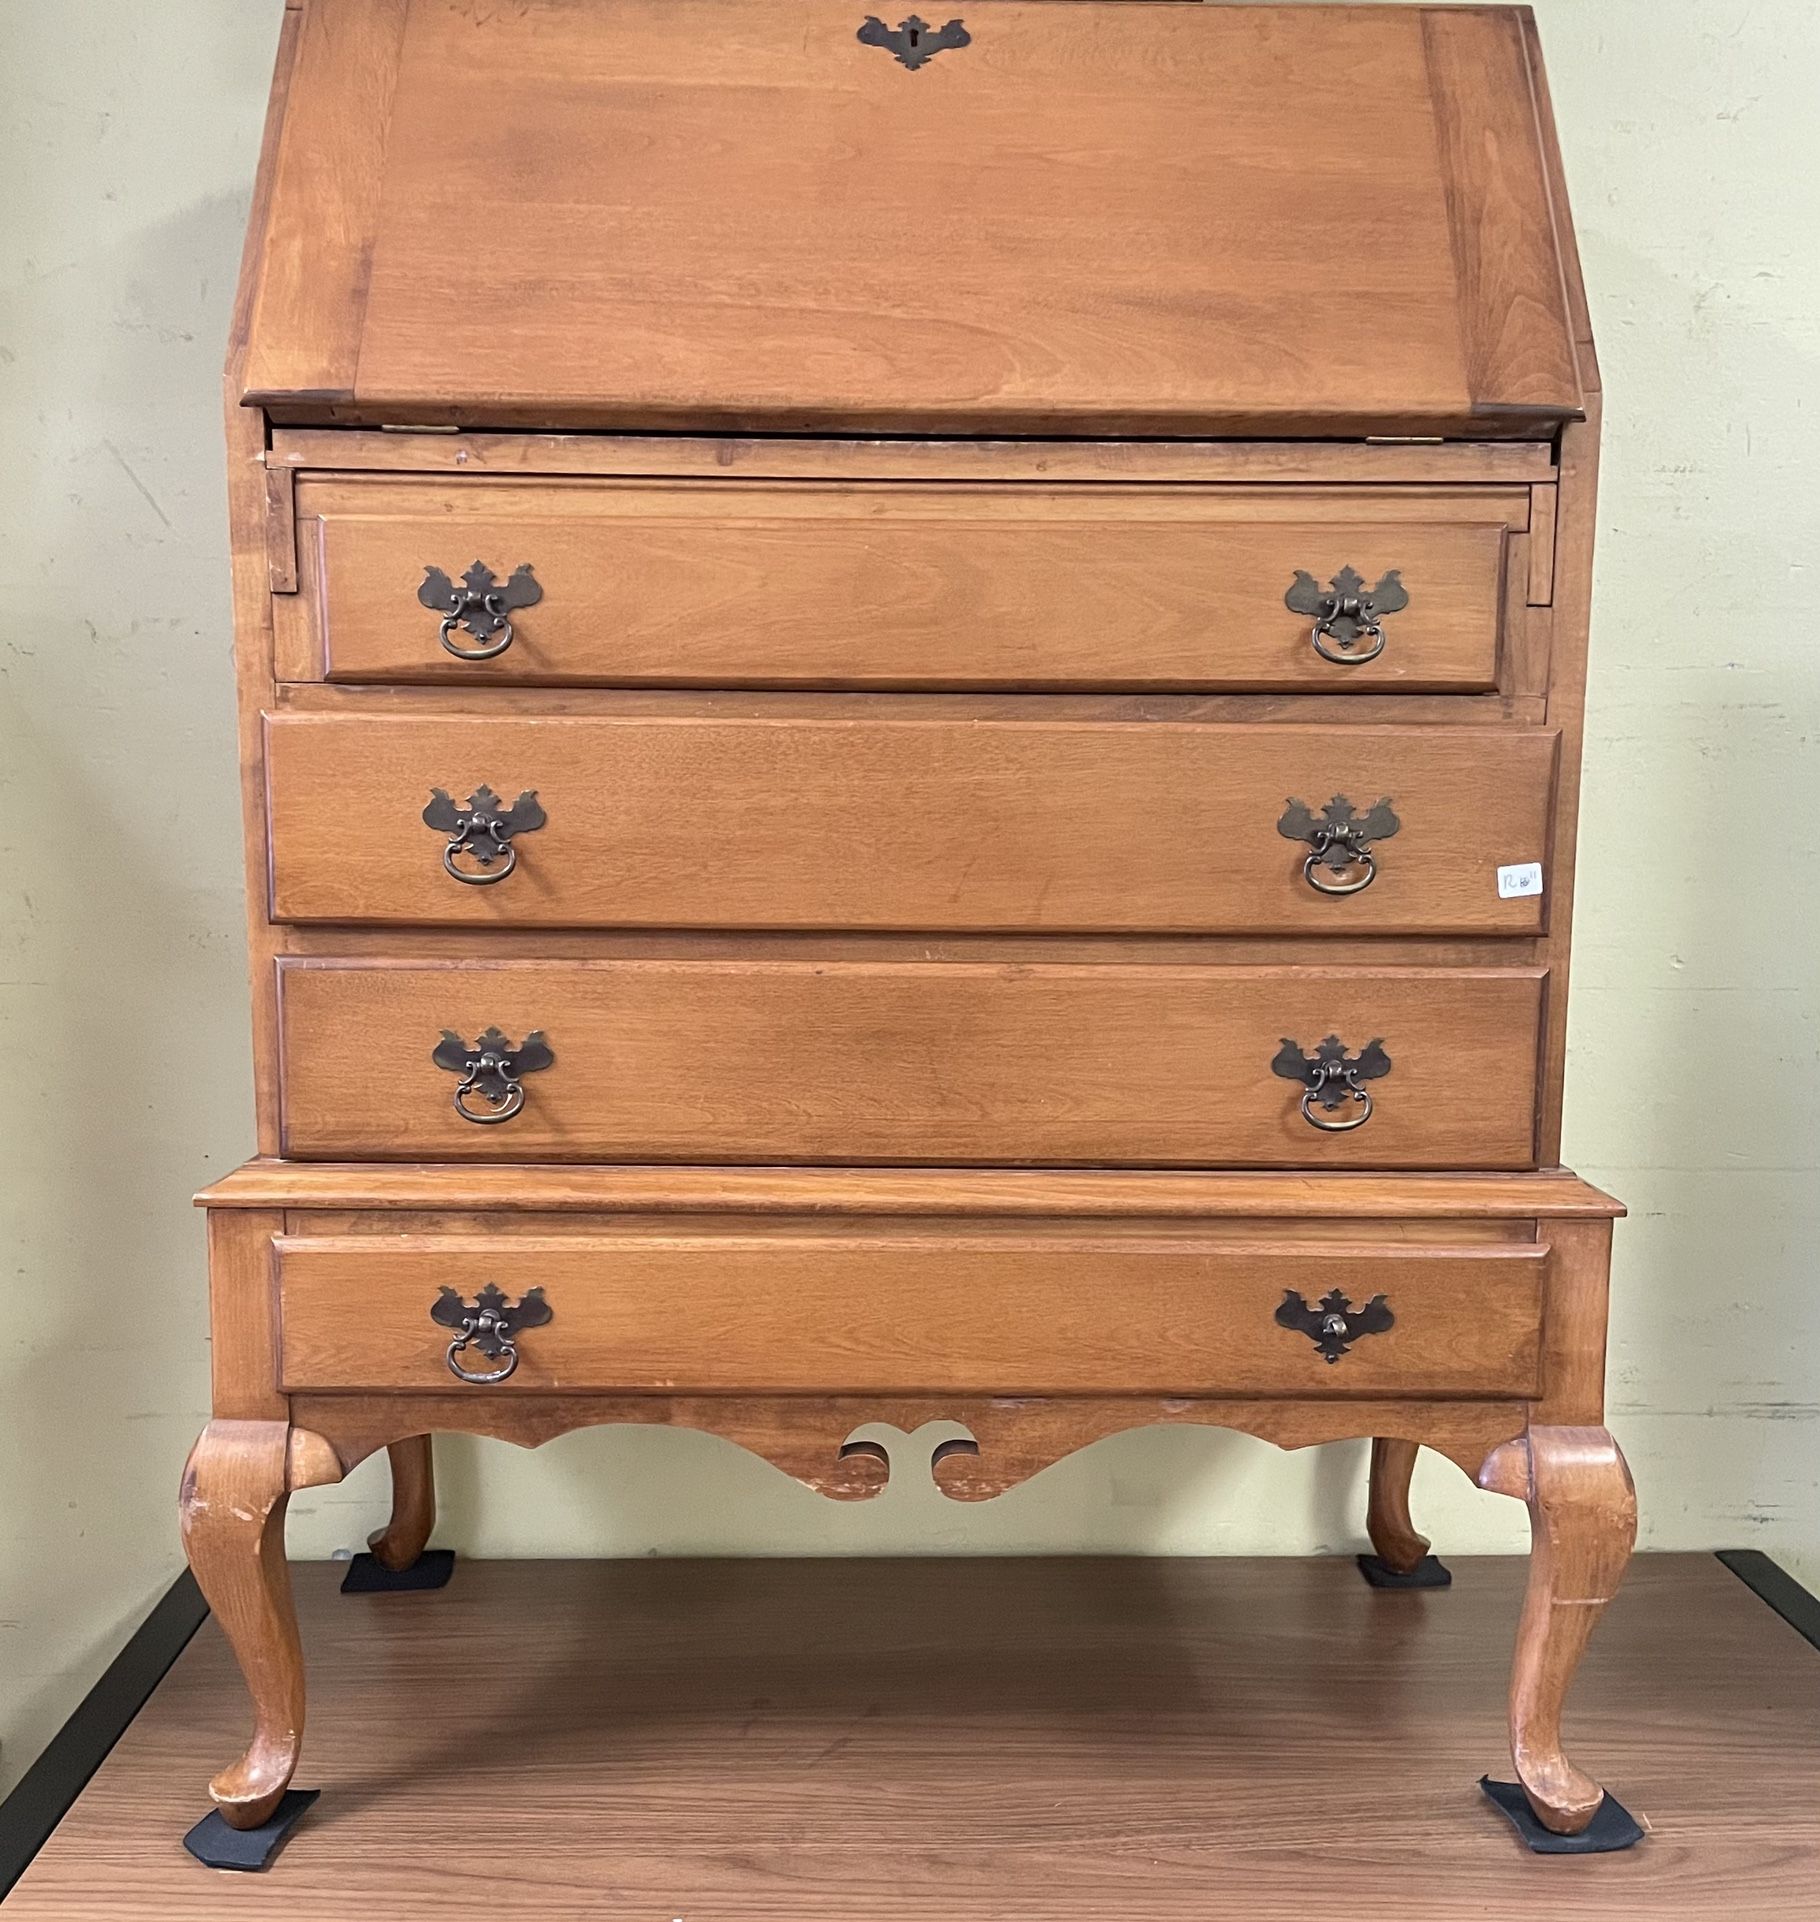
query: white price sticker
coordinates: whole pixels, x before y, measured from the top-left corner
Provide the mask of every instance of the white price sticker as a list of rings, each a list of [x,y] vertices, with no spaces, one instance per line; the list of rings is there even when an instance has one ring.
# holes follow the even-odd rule
[[[1497,889],[1499,897],[1504,899],[1540,895],[1543,891],[1543,869],[1539,862],[1500,866],[1497,871]]]

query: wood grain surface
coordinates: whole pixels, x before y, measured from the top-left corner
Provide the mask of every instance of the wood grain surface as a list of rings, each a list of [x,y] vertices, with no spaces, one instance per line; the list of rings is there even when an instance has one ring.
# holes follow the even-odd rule
[[[394,924],[933,930],[1537,934],[1543,925],[1543,896],[1500,897],[1499,867],[1547,860],[1556,740],[1547,731],[983,721],[796,719],[290,714],[269,718],[266,754],[274,916],[281,920]],[[426,827],[422,813],[438,788],[462,805],[484,784],[508,804],[532,790],[546,823],[513,841],[514,871],[493,885],[465,884],[444,867],[449,836]],[[1313,846],[1279,831],[1294,799],[1309,819],[1343,796],[1358,818],[1388,800],[1397,832],[1371,848],[1377,873],[1358,894],[1320,894],[1303,874]],[[1357,865],[1316,877],[1349,885],[1366,871]],[[476,877],[487,873],[466,853],[455,864]]]
[[[790,1212],[868,1215],[1059,1214],[1086,1216],[1272,1218],[1288,1222],[1468,1218],[1494,1223],[1531,1218],[1604,1220],[1624,1214],[1623,1205],[1563,1168],[1528,1173],[1381,1175],[1348,1173],[1054,1171],[887,1168],[834,1169],[540,1165],[355,1164],[253,1160],[198,1193],[196,1204],[225,1211],[328,1208],[383,1217],[405,1210],[477,1210],[500,1214],[544,1212]]]
[[[1628,1466],[1613,1436],[1602,1427],[1538,1425],[1533,1418],[1525,1435],[1502,1445],[1485,1463],[1478,1478],[1482,1486],[1526,1501],[1532,1520],[1532,1553],[1510,1690],[1511,1749],[1514,1768],[1540,1821],[1553,1832],[1572,1835],[1582,1833],[1597,1814],[1605,1787],[1564,1753],[1562,1727],[1565,1700],[1594,1630],[1625,1574],[1637,1532],[1637,1501]]]
[[[367,1538],[374,1559],[387,1569],[398,1573],[413,1566],[421,1555],[435,1524],[436,1506],[433,1456],[430,1437],[426,1434],[403,1439],[390,1445],[387,1450],[392,1483],[392,1509],[386,1525]]]
[[[834,686],[1474,689],[1495,684],[1508,535],[1528,527],[1524,489],[1030,487],[1003,481],[972,487],[483,479],[367,475],[301,479],[296,500],[300,592],[277,607],[280,678],[373,682]],[[544,597],[515,618],[511,647],[488,663],[458,662],[439,642],[438,617],[416,601],[428,565],[456,578],[477,558],[502,578],[529,563]],[[1298,569],[1326,583],[1348,565],[1370,582],[1398,570],[1410,604],[1386,622],[1383,654],[1357,667],[1324,661],[1310,643],[1311,621],[1284,606]]]
[[[1382,1436],[1373,1439],[1370,1459],[1366,1526],[1373,1550],[1390,1569],[1399,1573],[1412,1573],[1430,1549],[1430,1540],[1417,1531],[1411,1518],[1410,1493],[1413,1473],[1419,1451],[1416,1443]]]
[[[759,0],[617,0],[609,15],[556,0],[498,8],[458,0],[314,0],[285,128],[246,386],[287,418],[599,426],[1192,434],[1545,433],[1581,403],[1522,29],[1513,9],[1461,9],[1437,30],[1419,9],[994,5],[971,24],[972,44],[912,72],[857,39],[854,12],[835,0],[799,0],[787,33]],[[1309,111],[1310,76],[1333,76],[1357,111]],[[484,72],[487,111],[450,113],[451,87]]]
[[[300,1158],[1057,1163],[1499,1168],[1534,1165],[1536,1060],[1545,977],[1537,970],[743,962],[290,963],[280,963],[285,1150]],[[457,1079],[430,1058],[445,1029],[472,1040],[495,1024],[515,1043],[544,1032],[556,1063],[527,1079],[523,1111],[501,1126],[464,1123],[452,1106]],[[1284,1036],[1310,1051],[1331,1032],[1355,1051],[1382,1037],[1393,1069],[1373,1086],[1374,1114],[1351,1133],[1320,1132],[1297,1112],[1302,1087],[1271,1069]]]
[[[200,1811],[200,1776],[242,1736],[245,1699],[217,1628],[206,1624],[8,1901],[15,1922],[338,1922],[363,1912],[417,1922],[476,1912],[507,1918],[717,1918],[719,1922],[1265,1922],[1459,1922],[1466,1916],[1545,1922],[1706,1922],[1807,1914],[1820,1872],[1820,1655],[1708,1556],[1640,1556],[1583,1664],[1571,1717],[1581,1753],[1653,1832],[1626,1855],[1548,1861],[1527,1855],[1475,1787],[1481,1773],[1503,1774],[1505,1663],[1525,1584],[1522,1560],[1454,1557],[1450,1592],[1387,1594],[1365,1588],[1349,1560],[963,1559],[461,1563],[437,1594],[342,1597],[332,1564],[296,1570],[315,1703],[300,1780],[325,1794],[267,1876],[208,1875],[176,1843]],[[487,1810],[485,1847],[450,1826],[458,1812]],[[1316,1498],[1346,1513],[1342,1484],[1320,1482]]]
[[[1014,1234],[936,1226],[917,1232],[786,1225],[744,1236],[651,1233],[609,1239],[484,1237],[286,1238],[277,1245],[285,1388],[449,1391],[448,1332],[428,1312],[446,1286],[470,1302],[489,1283],[516,1301],[538,1287],[553,1319],[523,1334],[515,1373],[476,1394],[599,1391],[1187,1395],[1528,1395],[1538,1388],[1543,1247],[1532,1244],[1455,1248],[1381,1240],[1305,1245],[1117,1237],[1032,1223]],[[1396,1320],[1330,1364],[1305,1333],[1276,1324],[1275,1312],[1291,1289],[1311,1305],[1330,1289],[1345,1290],[1356,1309],[1383,1293]],[[481,1372],[491,1364],[470,1351],[464,1365]]]
[[[180,1490],[179,1515],[184,1549],[196,1581],[236,1652],[254,1707],[254,1732],[242,1758],[214,1776],[209,1789],[225,1820],[234,1828],[256,1828],[271,1816],[295,1768],[304,1726],[305,1682],[284,1543],[289,1432],[284,1421],[214,1420],[207,1425],[186,1462]]]
[[[1545,440],[1443,442],[1400,438],[1340,442],[1166,440],[1159,442],[922,438],[495,432],[275,425],[266,459],[284,471],[437,473],[635,477],[1027,482],[1070,481],[1329,484],[1548,483],[1555,479],[1554,446]]]

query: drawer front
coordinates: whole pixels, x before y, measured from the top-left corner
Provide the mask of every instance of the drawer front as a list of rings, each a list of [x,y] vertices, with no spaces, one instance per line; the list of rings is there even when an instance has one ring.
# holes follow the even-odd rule
[[[1544,1250],[1533,1243],[1470,1247],[1165,1241],[998,1224],[998,1231],[820,1233],[810,1224],[740,1235],[632,1234],[621,1237],[356,1237],[279,1240],[283,1384],[288,1390],[452,1390],[449,1344],[474,1335],[451,1359],[470,1374],[504,1378],[462,1384],[472,1394],[577,1391],[1076,1394],[1527,1395],[1537,1392]],[[1334,1328],[1318,1304],[1335,1289],[1348,1298],[1344,1327]]]
[[[931,720],[359,716],[289,713],[267,721],[273,915],[282,921],[539,926],[1535,934],[1541,926],[1540,896],[1499,898],[1498,866],[1545,859],[1557,735],[1506,729]],[[1364,860],[1322,835],[1326,813],[1344,796],[1339,818],[1367,836]],[[503,825],[490,833],[467,805],[482,786],[502,797]],[[509,805],[532,790],[541,824],[518,834]]]
[[[296,492],[301,593],[276,600],[280,679],[481,684],[1367,690],[1488,688],[1496,684],[1509,534],[1528,527],[1528,495],[1513,489],[914,486],[344,476],[300,481]],[[1300,570],[1321,593],[1348,567],[1373,590],[1393,571],[1379,654],[1356,636],[1323,637],[1332,661],[1313,646],[1314,615],[1285,605]],[[490,570],[500,605],[448,634],[468,655],[487,653],[512,621],[509,643],[486,659],[460,659],[443,645],[441,611],[419,600],[432,567],[455,594],[473,563]]]
[[[983,964],[661,960],[466,963],[280,961],[283,1151],[304,1158],[1522,1168],[1533,1164],[1537,1054],[1545,975],[1536,969]],[[1351,1122],[1368,1111],[1330,1087],[1331,1110],[1280,1070],[1336,1035],[1369,1097],[1369,1118],[1347,1132],[1328,1132],[1303,1117]],[[497,1029],[509,1055],[498,1069],[480,1061],[482,1032]]]

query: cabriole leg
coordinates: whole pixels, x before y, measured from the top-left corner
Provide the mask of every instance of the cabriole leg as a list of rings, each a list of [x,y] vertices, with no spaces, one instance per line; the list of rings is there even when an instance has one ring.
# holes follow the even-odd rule
[[[182,1535],[190,1567],[237,1660],[254,1703],[254,1735],[243,1756],[215,1777],[209,1789],[225,1820],[238,1830],[258,1827],[272,1815],[296,1767],[304,1721],[304,1673],[284,1543],[290,1427],[284,1421],[223,1421],[210,1422],[193,1449],[183,1476],[180,1501]]]
[[[1418,1452],[1418,1444],[1402,1439],[1377,1438],[1372,1441],[1366,1528],[1375,1553],[1384,1565],[1397,1574],[1411,1574],[1429,1551],[1430,1540],[1414,1530],[1409,1507],[1410,1486]]]
[[[1510,1690],[1510,1738],[1515,1771],[1539,1822],[1556,1833],[1575,1835],[1587,1828],[1603,1799],[1603,1788],[1566,1758],[1560,1737],[1564,1699],[1594,1628],[1621,1580],[1636,1537],[1636,1501],[1631,1478],[1617,1443],[1603,1427],[1542,1427],[1497,1448],[1479,1474],[1481,1486],[1526,1500],[1531,1515],[1532,1547],[1528,1587],[1519,1629]]]
[[[387,1445],[392,1479],[392,1509],[387,1525],[367,1538],[373,1557],[389,1572],[403,1573],[420,1559],[435,1523],[435,1494],[431,1437],[419,1434]]]

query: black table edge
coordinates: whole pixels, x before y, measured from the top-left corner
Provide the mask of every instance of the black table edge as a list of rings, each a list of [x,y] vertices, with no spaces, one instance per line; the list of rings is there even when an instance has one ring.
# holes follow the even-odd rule
[[[1813,1647],[1820,1648],[1820,1599],[1763,1552],[1752,1550],[1717,1550],[1716,1558],[1748,1587]]]
[[[187,1568],[167,1589],[101,1677],[0,1806],[0,1900],[13,1887],[206,1618],[209,1609]]]

